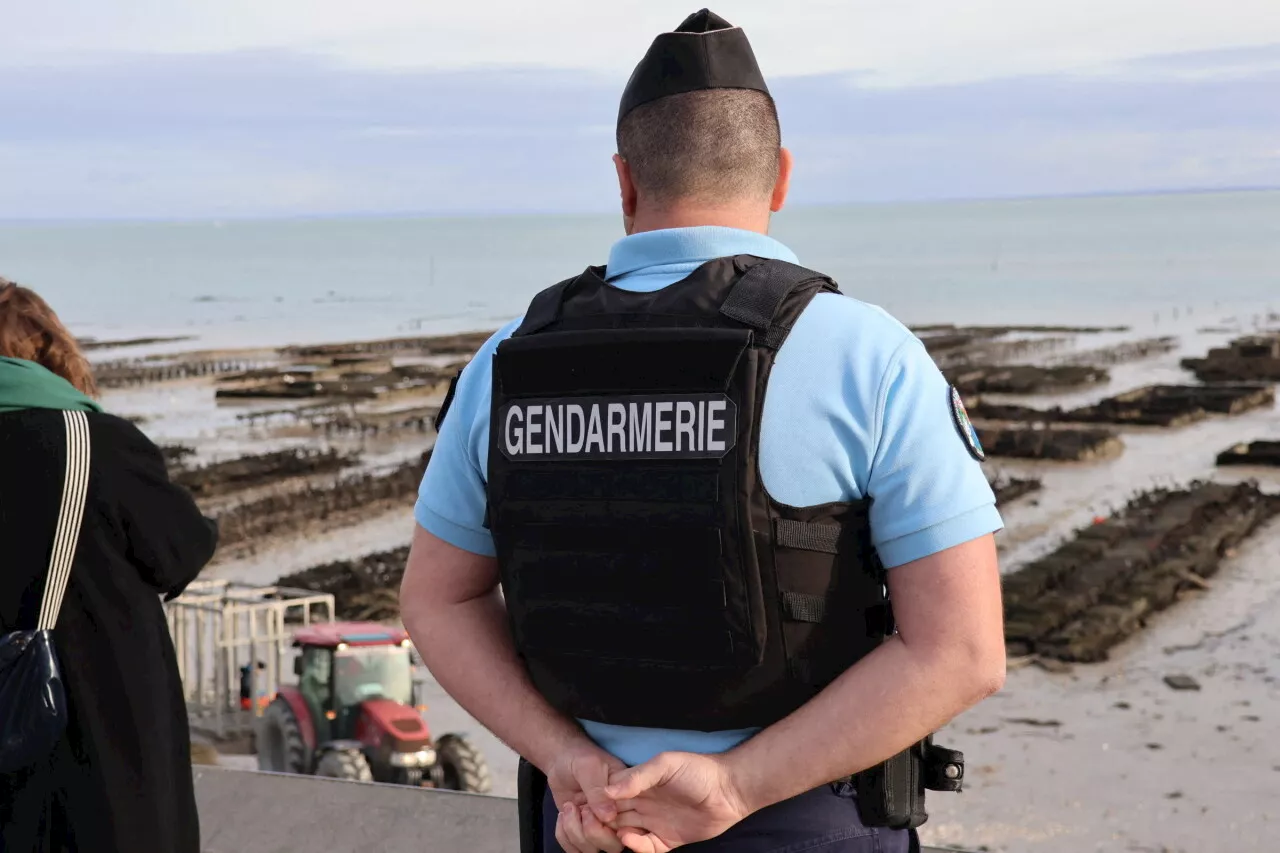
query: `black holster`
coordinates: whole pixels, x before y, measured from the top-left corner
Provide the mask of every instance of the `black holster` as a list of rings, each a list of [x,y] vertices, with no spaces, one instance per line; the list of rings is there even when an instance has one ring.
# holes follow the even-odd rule
[[[546,776],[532,764],[520,757],[518,768],[517,790],[520,840],[519,853],[543,853],[542,843],[543,835],[543,804],[547,786]]]
[[[925,823],[928,817],[925,807],[925,790],[960,792],[962,788],[964,769],[963,753],[933,745],[931,735],[882,763],[853,776],[861,820],[868,826],[881,826],[896,829],[913,829]]]

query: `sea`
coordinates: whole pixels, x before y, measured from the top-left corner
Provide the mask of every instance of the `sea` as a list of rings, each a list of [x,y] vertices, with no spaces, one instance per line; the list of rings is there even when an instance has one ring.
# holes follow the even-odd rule
[[[77,334],[104,339],[160,335],[194,336],[181,349],[274,345],[490,329],[519,315],[537,290],[607,259],[610,244],[623,234],[620,216],[607,214],[447,218],[424,217],[142,222],[0,222],[0,274],[41,292]],[[771,232],[797,252],[802,263],[832,275],[847,294],[882,307],[907,324],[1123,324],[1146,329],[1181,320],[1210,326],[1226,322],[1248,329],[1280,310],[1280,191],[1233,192],[860,205],[790,209],[775,216]]]

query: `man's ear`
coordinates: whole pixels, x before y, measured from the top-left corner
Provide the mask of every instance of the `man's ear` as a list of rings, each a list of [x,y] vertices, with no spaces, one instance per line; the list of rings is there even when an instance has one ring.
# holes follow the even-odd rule
[[[614,154],[613,160],[617,174],[621,199],[621,206],[627,233],[630,234],[636,211],[637,199],[637,193],[632,177],[629,165],[619,154]]]
[[[789,149],[782,147],[779,151],[779,161],[778,178],[775,184],[771,200],[770,209],[773,213],[781,210],[785,203],[789,189],[790,180],[794,163],[794,159]]]

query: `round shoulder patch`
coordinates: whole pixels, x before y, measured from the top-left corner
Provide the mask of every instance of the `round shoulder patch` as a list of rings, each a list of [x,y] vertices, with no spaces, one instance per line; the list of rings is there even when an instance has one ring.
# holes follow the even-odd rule
[[[948,390],[949,398],[949,405],[955,426],[971,456],[979,462],[985,461],[986,455],[977,432],[969,418],[960,393],[955,386],[951,385]]]

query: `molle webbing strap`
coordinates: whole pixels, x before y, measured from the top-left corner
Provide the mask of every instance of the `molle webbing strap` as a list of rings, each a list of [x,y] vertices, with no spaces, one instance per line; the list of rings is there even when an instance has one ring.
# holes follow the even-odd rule
[[[763,261],[751,266],[734,286],[719,310],[726,316],[764,333],[763,344],[773,349],[779,348],[790,332],[790,326],[773,322],[777,312],[789,294],[801,285],[813,281],[827,281],[825,277],[811,270],[782,261]]]
[[[561,397],[567,395],[617,394],[632,395],[690,392],[724,392],[749,344],[751,330],[740,328],[701,329],[692,338],[688,329],[598,329],[565,331],[564,327],[578,318],[566,317],[557,322],[556,334],[534,334],[514,336],[498,344],[493,371],[503,397]]]
[[[689,607],[623,607],[615,605],[596,605],[589,609],[565,606],[532,608],[524,614],[520,646],[527,651],[544,651],[553,656],[659,662],[680,667],[703,666],[709,669],[723,665],[734,657],[733,635],[709,620],[690,619]],[[683,623],[680,630],[669,630],[672,622]]]
[[[780,592],[784,618],[790,621],[818,624],[824,621],[828,609],[826,596],[800,593],[788,591]]]
[[[797,679],[803,683],[812,683],[814,678],[813,673],[813,667],[811,661],[804,657],[798,655],[787,658],[787,667],[793,678]]]
[[[801,593],[790,591],[779,591],[783,617],[786,621],[816,624],[825,622],[829,609],[830,596]],[[891,608],[886,604],[878,604],[867,608],[864,613],[866,637],[888,636],[891,632]]]
[[[843,529],[838,525],[811,523],[785,519],[777,519],[775,528],[776,542],[783,547],[833,554],[839,553],[838,542]]]
[[[719,481],[714,472],[687,471],[654,465],[637,465],[625,469],[607,468],[602,465],[555,469],[550,466],[510,475],[507,485],[507,496],[513,501],[584,500],[608,500],[621,499],[659,503],[714,502],[720,498]]]
[[[663,550],[676,555],[685,554],[695,561],[710,561],[719,557],[722,547],[721,534],[718,529],[685,524],[678,527],[655,525],[620,524],[612,525],[584,525],[576,518],[571,521],[511,525],[511,540],[514,547],[529,551],[596,551],[606,554],[616,553],[618,549],[631,550]]]

